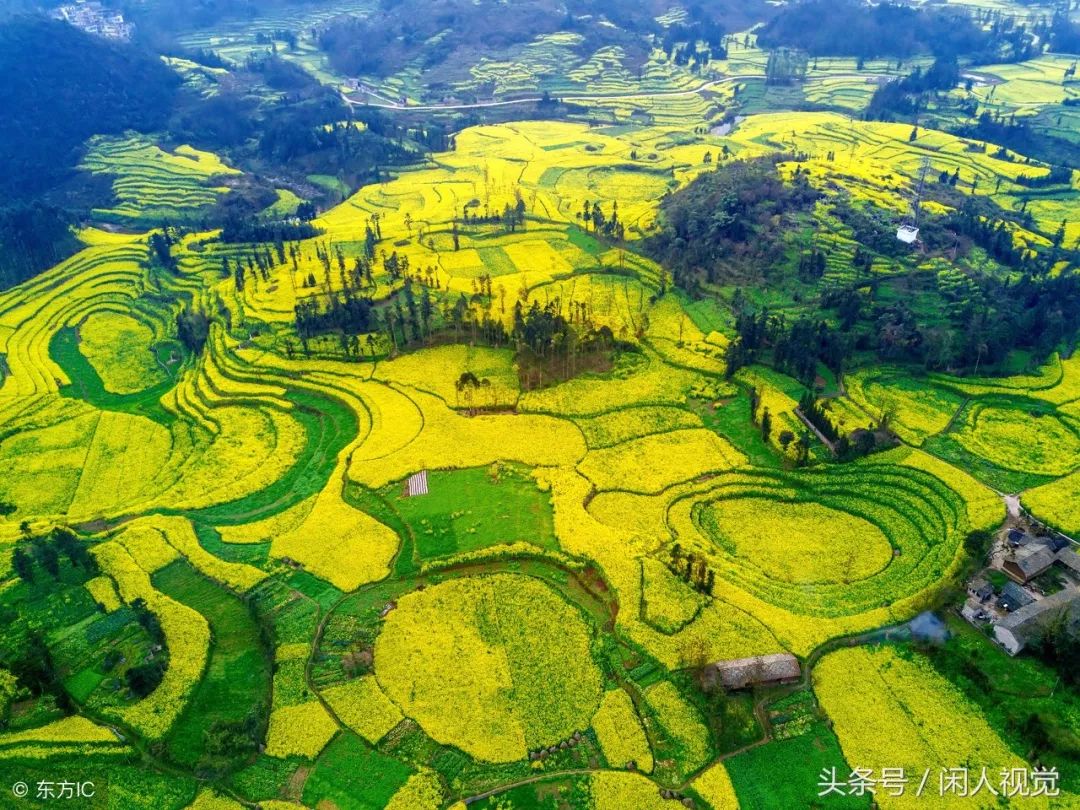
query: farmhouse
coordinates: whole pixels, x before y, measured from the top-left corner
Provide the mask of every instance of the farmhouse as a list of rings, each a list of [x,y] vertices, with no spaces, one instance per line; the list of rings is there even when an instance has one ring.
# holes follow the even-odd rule
[[[1044,629],[1052,622],[1067,614],[1071,616],[1076,613],[1080,600],[1080,589],[1072,587],[1020,608],[994,626],[994,637],[1011,656],[1017,654]]]
[[[977,600],[983,604],[994,596],[994,588],[990,583],[983,579],[976,579],[969,583],[968,590],[968,595]]]
[[[1048,547],[1041,544],[1029,544],[1018,549],[1011,557],[1006,559],[1002,566],[1003,571],[1015,581],[1021,584],[1025,584],[1050,568],[1056,560],[1055,554]]]
[[[997,601],[998,606],[1007,611],[1012,612],[1032,603],[1035,601],[1034,597],[1017,584],[1013,582],[1009,582],[1004,585]]]
[[[766,655],[722,661],[711,665],[720,678],[721,682],[726,689],[743,689],[751,686],[781,684],[794,682],[800,677],[801,669],[797,658],[793,655],[784,653]]]
[[[1057,561],[1074,573],[1080,574],[1080,556],[1073,550],[1067,548],[1058,552],[1057,557]]]

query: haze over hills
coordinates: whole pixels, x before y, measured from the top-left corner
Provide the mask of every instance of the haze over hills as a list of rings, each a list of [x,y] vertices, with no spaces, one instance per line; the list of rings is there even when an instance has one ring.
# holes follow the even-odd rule
[[[967,807],[1068,808],[1080,804],[1080,516],[1080,6],[1075,2],[660,1],[174,0],[7,1],[0,15],[0,641],[0,771],[17,807],[38,807],[43,784],[73,779],[81,806],[138,810],[527,808],[607,810]]]

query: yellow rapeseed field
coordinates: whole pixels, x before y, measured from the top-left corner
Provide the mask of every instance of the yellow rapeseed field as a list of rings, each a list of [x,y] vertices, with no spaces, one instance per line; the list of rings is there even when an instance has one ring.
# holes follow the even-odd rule
[[[272,538],[271,554],[277,558],[289,558],[303,564],[307,569],[345,591],[353,590],[363,584],[383,578],[389,571],[389,564],[398,546],[398,537],[393,531],[367,514],[351,506],[343,500],[340,490],[340,479],[332,478],[326,490],[314,499],[306,516],[296,527]]]
[[[403,719],[403,715],[396,705],[387,698],[374,676],[366,675],[323,690],[322,696],[341,722],[373,744],[378,742],[385,734]]]
[[[710,473],[723,472],[746,462],[746,458],[727,441],[711,431],[703,429],[690,429],[650,435],[615,446],[590,451],[578,469],[601,490],[615,489],[654,494],[676,483]]]
[[[613,768],[624,767],[632,761],[638,770],[649,773],[653,770],[653,756],[633,703],[624,689],[612,689],[605,693],[592,724],[605,757]]]
[[[873,575],[889,564],[893,555],[892,545],[878,527],[861,518],[814,503],[790,503],[768,501],[751,497],[717,500],[704,508],[708,524],[716,533],[715,539],[735,556],[759,568],[766,576],[795,584],[808,584],[826,582],[853,582]]]
[[[121,598],[129,604],[136,599],[144,599],[148,609],[159,619],[169,652],[169,665],[160,684],[148,697],[132,705],[108,710],[124,722],[129,724],[150,739],[158,739],[166,733],[183,708],[187,698],[203,673],[210,639],[210,632],[206,621],[198,612],[167,597],[154,589],[140,558],[133,556],[153,546],[140,540],[150,535],[134,535],[135,540],[122,535],[120,539],[97,546],[92,551],[103,571],[116,581]]]
[[[693,770],[703,765],[708,761],[710,753],[709,734],[698,711],[682,696],[670,681],[662,681],[645,690],[645,700],[662,729],[681,746],[683,755],[679,764],[686,770]]]
[[[694,788],[709,804],[712,810],[738,810],[739,803],[726,768],[722,762],[717,762],[701,773],[692,783]]]
[[[305,703],[277,708],[271,714],[266,746],[266,753],[270,756],[281,758],[299,756],[309,759],[315,758],[338,730],[338,726],[333,720],[319,701],[313,700]]]
[[[939,797],[940,770],[967,766],[975,783],[985,767],[992,785],[999,789],[1001,769],[1029,767],[998,736],[973,704],[917,654],[901,655],[892,647],[859,647],[830,653],[814,668],[814,686],[823,707],[831,718],[845,756],[852,768],[902,768],[919,780],[928,768],[931,776],[926,794],[918,798],[912,789],[897,797],[879,789],[875,797],[882,808],[951,807],[985,807],[997,804],[987,791],[966,800],[954,795]],[[1045,800],[1031,799],[1034,806],[1046,806]]]
[[[520,575],[499,574],[450,580],[403,597],[389,615],[375,645],[375,673],[381,687],[404,714],[416,720],[430,736],[488,762],[508,762],[524,758],[530,749],[556,744],[587,726],[600,700],[601,680],[590,653],[591,632],[578,611],[540,581]]]
[[[444,792],[438,776],[433,770],[424,769],[409,777],[405,784],[393,795],[385,810],[439,810],[444,804]]]
[[[155,335],[154,330],[142,322],[121,313],[105,310],[98,310],[91,314],[79,328],[80,343],[79,348],[100,376],[107,390],[119,394],[137,393],[166,379],[164,368],[158,363],[151,350]]]

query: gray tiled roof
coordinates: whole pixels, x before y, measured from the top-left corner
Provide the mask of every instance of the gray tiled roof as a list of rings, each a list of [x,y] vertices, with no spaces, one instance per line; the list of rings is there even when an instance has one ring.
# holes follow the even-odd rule
[[[1043,545],[1027,547],[1017,551],[1013,559],[1005,561],[1014,564],[1026,577],[1031,577],[1051,566],[1055,560],[1055,555]]]
[[[1066,610],[1073,612],[1080,600],[1080,589],[1074,588],[1068,588],[1025,606],[1017,610],[999,622],[998,626],[1008,629],[1018,636],[1029,636],[1036,630],[1043,626],[1043,623],[1059,615],[1059,611]]]
[[[719,673],[725,686],[732,688],[739,688],[754,683],[799,678],[801,671],[797,657],[787,653],[772,654],[717,662],[713,665]]]

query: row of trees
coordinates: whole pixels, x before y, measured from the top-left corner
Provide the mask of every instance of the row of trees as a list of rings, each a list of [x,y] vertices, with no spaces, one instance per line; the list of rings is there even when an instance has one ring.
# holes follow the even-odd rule
[[[619,218],[618,202],[613,200],[610,218],[605,215],[600,203],[587,200],[583,203],[582,210],[575,215],[578,221],[582,223],[586,231],[591,231],[596,234],[622,241],[625,236],[625,227]]]

